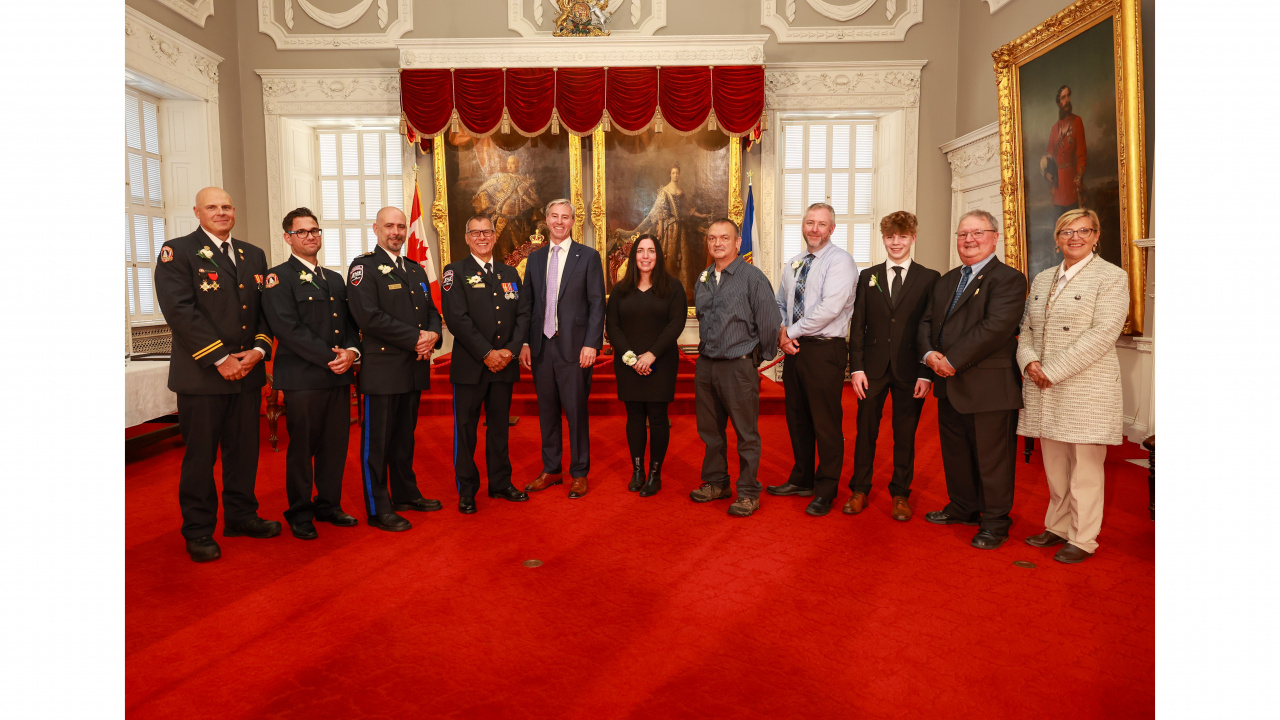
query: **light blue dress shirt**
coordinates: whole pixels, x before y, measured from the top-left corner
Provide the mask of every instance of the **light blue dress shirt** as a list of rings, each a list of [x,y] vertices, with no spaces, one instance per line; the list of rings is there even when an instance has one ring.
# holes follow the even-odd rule
[[[856,263],[848,252],[829,242],[816,252],[808,273],[804,294],[804,314],[798,322],[790,324],[795,288],[799,273],[797,261],[802,262],[808,253],[807,247],[784,266],[776,297],[779,309],[787,326],[787,336],[792,339],[804,336],[835,338],[847,336],[854,307],[858,272]]]

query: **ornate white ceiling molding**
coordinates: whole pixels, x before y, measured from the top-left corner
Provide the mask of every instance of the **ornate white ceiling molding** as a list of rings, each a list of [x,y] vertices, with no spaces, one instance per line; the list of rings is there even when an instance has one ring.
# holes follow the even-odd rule
[[[297,33],[293,31],[295,16],[293,9],[294,0],[258,0],[258,17],[259,31],[272,37],[277,50],[353,49],[379,49],[396,47],[396,40],[413,29],[413,0],[378,0],[377,6],[379,33]],[[371,0],[348,0],[353,6],[344,11],[335,13],[320,10],[306,0],[296,0],[301,8],[317,23],[332,29],[339,29],[347,26],[364,16],[374,5]],[[395,7],[395,18],[390,18],[390,7]]]
[[[214,13],[214,0],[157,0],[163,5],[173,10],[185,18],[203,28],[208,17]]]
[[[939,147],[946,155],[952,169],[952,187],[954,191],[963,192],[985,185],[999,182],[1000,159],[999,152],[998,123],[992,123],[968,134],[944,144]]]
[[[610,24],[605,25],[611,37],[650,36],[667,25],[667,0],[610,0],[606,10],[611,16]],[[552,37],[554,18],[560,11],[555,0],[508,0],[508,28],[525,37]],[[621,20],[630,20],[630,26],[623,26]],[[647,15],[642,14],[645,5],[650,9]],[[624,2],[628,6],[623,13]]]
[[[990,8],[990,13],[993,14],[998,10],[1013,1],[1011,0],[983,0],[988,3]]]
[[[265,115],[310,116],[329,115],[398,117],[400,113],[400,90],[399,75],[396,69],[359,69],[337,70],[299,69],[295,70],[256,70],[257,74],[262,78],[264,111]]]
[[[398,41],[401,68],[492,68],[517,67],[564,67],[763,64],[764,60],[764,44],[769,35],[680,36],[643,37],[633,36],[598,38],[555,37],[538,38],[416,39]]]
[[[911,27],[923,21],[923,0],[885,0],[886,24],[868,24],[813,26],[794,26],[796,0],[761,0],[761,24],[774,32],[779,43],[822,42],[857,42],[902,41]],[[878,0],[859,0],[855,3],[841,5],[823,0],[806,0],[819,14],[840,22],[847,22],[869,11]],[[780,4],[785,12],[778,12]],[[903,5],[900,13],[897,7]]]
[[[920,99],[920,72],[927,61],[873,61],[836,64],[822,63],[778,63],[767,66],[765,79],[766,105],[770,110],[801,110],[834,108],[857,109],[918,108]]]
[[[125,38],[126,68],[213,103],[218,103],[219,66],[223,58],[165,27],[130,7],[126,7]]]

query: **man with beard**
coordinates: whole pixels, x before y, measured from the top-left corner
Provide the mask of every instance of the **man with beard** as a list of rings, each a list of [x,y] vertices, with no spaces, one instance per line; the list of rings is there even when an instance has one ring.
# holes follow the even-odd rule
[[[411,523],[394,511],[430,511],[442,509],[441,501],[422,498],[413,469],[414,434],[422,391],[430,387],[431,355],[441,332],[441,320],[430,294],[426,272],[417,262],[399,255],[407,235],[407,219],[399,209],[387,206],[378,212],[373,228],[377,239],[377,248],[354,259],[349,269],[348,290],[350,310],[362,333],[362,369],[357,382],[365,406],[361,443],[363,491],[370,526],[393,532],[411,529]]]
[[[1082,180],[1086,165],[1087,153],[1083,120],[1072,112],[1071,91],[1070,86],[1064,85],[1057,90],[1056,101],[1059,111],[1059,119],[1051,128],[1045,160],[1041,162],[1041,169],[1050,186],[1055,219],[1068,210],[1081,206]]]

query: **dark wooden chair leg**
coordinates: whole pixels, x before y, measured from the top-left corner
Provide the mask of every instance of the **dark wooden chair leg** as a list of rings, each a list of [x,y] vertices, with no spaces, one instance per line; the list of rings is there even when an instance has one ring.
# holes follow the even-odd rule
[[[1035,439],[1031,437],[1024,437],[1024,447],[1023,451],[1024,457],[1024,464],[1029,464],[1032,455],[1035,447]]]
[[[278,452],[278,431],[279,419],[285,412],[281,397],[281,392],[273,387],[273,381],[272,374],[267,374],[266,397],[267,401],[266,416],[270,432],[269,439],[273,452]]]

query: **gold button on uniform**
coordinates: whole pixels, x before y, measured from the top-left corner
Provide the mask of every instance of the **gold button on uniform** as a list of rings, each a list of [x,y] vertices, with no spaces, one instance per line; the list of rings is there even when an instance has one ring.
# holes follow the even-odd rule
[[[239,288],[242,289],[244,289],[244,285],[243,284],[239,284]]]
[[[242,309],[247,309],[247,305],[242,305]]]
[[[333,313],[333,317],[338,317],[338,314],[337,313]]]

